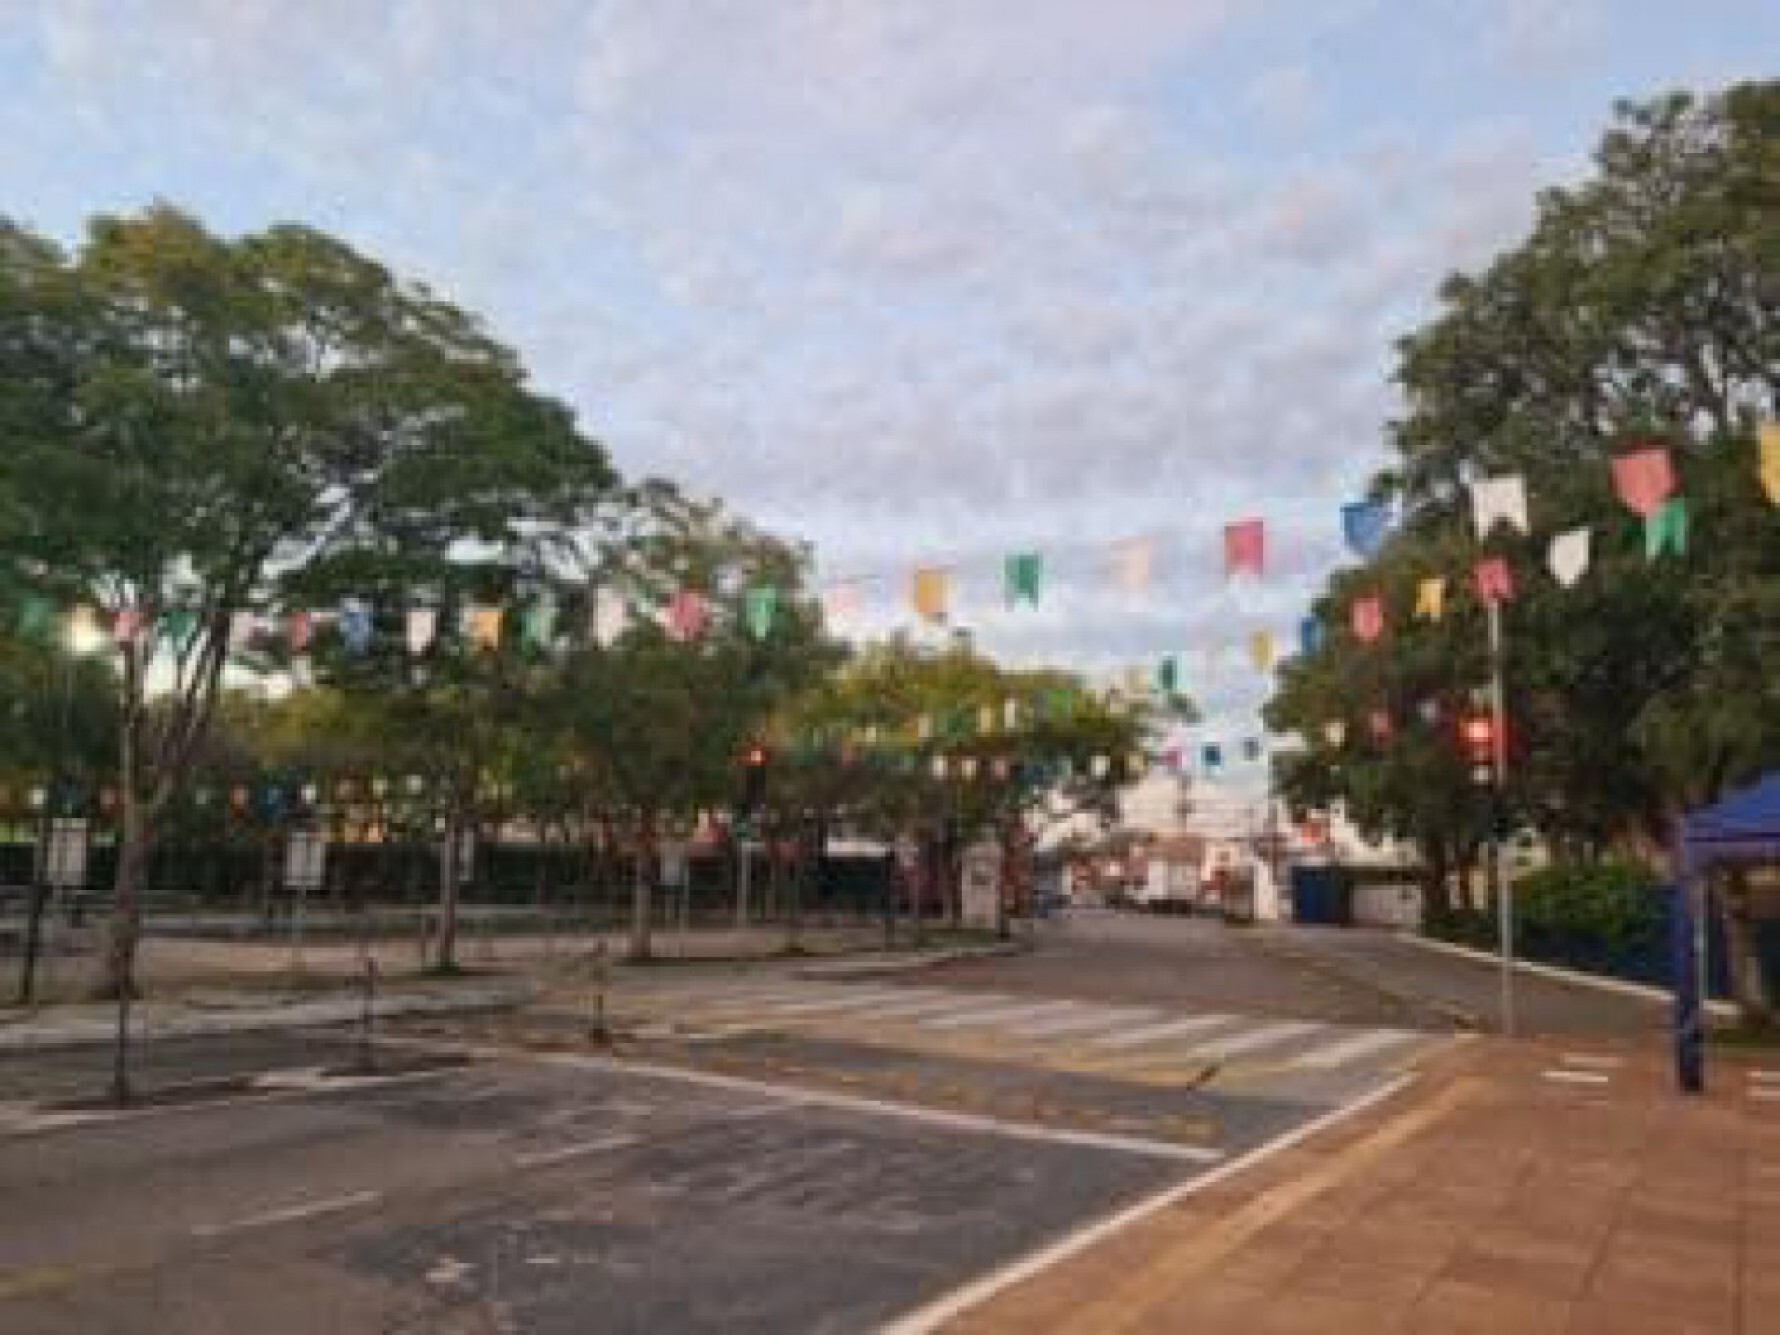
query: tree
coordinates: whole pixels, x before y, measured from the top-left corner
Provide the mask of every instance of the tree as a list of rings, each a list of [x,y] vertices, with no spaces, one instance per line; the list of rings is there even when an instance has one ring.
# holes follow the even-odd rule
[[[118,677],[121,836],[110,954],[112,987],[127,998],[132,982],[142,871],[160,816],[181,786],[212,717],[230,655],[234,612],[282,613],[345,595],[395,598],[422,584],[456,585],[465,559],[513,573],[542,569],[611,494],[615,480],[602,450],[577,430],[569,410],[529,388],[519,361],[471,316],[324,234],[288,224],[229,241],[164,205],[135,217],[97,217],[71,256],[11,225],[0,248],[0,352],[9,448],[0,459],[0,544],[11,578],[64,603],[84,601],[152,628],[123,646]]]

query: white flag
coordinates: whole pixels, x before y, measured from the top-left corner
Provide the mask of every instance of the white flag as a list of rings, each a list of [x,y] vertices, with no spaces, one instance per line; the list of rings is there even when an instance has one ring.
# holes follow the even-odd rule
[[[1553,539],[1548,554],[1548,565],[1556,580],[1566,588],[1573,586],[1585,572],[1590,562],[1591,542],[1590,530],[1585,527],[1563,533]]]
[[[238,611],[231,614],[228,632],[228,646],[231,650],[238,651],[247,648],[258,629],[258,617],[250,611]]]
[[[1528,531],[1527,503],[1523,476],[1515,474],[1485,480],[1475,481],[1470,484],[1476,533],[1479,539],[1486,538],[1498,523],[1504,522],[1524,533]]]
[[[437,632],[438,610],[432,607],[413,607],[408,610],[406,625],[406,642],[409,655],[418,656],[424,654],[433,642]]]
[[[595,640],[602,648],[608,648],[622,636],[630,623],[630,608],[624,597],[614,589],[601,588],[596,591],[593,612],[592,632]]]

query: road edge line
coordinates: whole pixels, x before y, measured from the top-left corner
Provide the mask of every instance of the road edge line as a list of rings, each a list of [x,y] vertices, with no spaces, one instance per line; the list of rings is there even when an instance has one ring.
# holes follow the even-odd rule
[[[1665,1004],[1673,1004],[1673,994],[1669,989],[1524,959],[1513,960],[1515,971],[1582,987],[1587,987]],[[1500,955],[1408,931],[1396,931],[1395,939],[1438,953],[1442,953],[1499,968]],[[1717,999],[1706,1001],[1706,1009],[1717,1018],[1734,1018],[1737,1010],[1733,1003]]]
[[[1399,1077],[1327,1113],[1202,1174],[1172,1186],[1068,1234],[1011,1263],[880,1327],[878,1335],[925,1335],[1011,1287],[1095,1245],[1109,1237],[1178,1202],[1250,1168],[1346,1120],[1383,1103],[1415,1084],[1420,1077],[1413,1072]]]

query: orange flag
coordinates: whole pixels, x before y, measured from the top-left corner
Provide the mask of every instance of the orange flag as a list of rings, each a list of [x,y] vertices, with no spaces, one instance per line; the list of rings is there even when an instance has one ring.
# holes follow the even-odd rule
[[[1759,437],[1759,473],[1762,484],[1770,500],[1780,506],[1780,422],[1769,422],[1761,425]]]
[[[944,568],[930,567],[916,570],[914,574],[911,595],[913,609],[922,619],[934,624],[942,624],[947,620],[949,592],[949,571]]]

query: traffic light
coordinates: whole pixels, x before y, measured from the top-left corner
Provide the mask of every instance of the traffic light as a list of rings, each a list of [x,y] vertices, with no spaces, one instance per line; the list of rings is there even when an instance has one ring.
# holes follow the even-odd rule
[[[763,746],[755,745],[746,752],[743,758],[743,796],[741,804],[742,810],[750,813],[758,810],[764,801],[766,772],[769,758],[767,750]]]
[[[1495,777],[1496,743],[1496,724],[1490,715],[1473,714],[1464,718],[1462,725],[1462,739],[1467,760],[1471,766],[1473,782],[1482,785],[1493,784]]]

